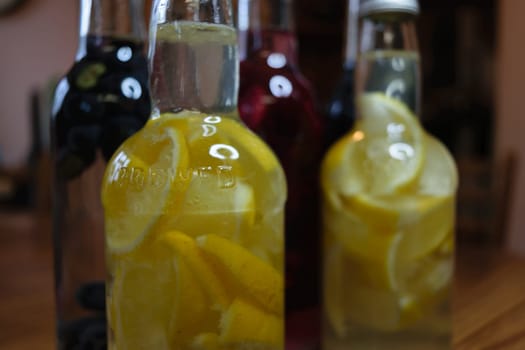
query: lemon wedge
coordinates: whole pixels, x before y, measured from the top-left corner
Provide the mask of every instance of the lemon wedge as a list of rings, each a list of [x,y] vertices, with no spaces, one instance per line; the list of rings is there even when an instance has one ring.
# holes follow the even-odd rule
[[[326,255],[324,265],[324,279],[323,288],[324,307],[327,319],[337,336],[341,338],[345,337],[347,330],[345,322],[345,309],[344,311],[345,297],[344,282],[345,278],[344,269],[344,258],[340,247],[336,245],[330,247],[326,247]]]
[[[192,272],[207,295],[215,309],[224,310],[230,305],[232,297],[228,292],[228,289],[220,279],[217,273],[206,259],[201,250],[197,245],[195,239],[181,232],[175,231],[170,231],[165,234],[160,239],[162,243],[170,247],[174,251],[176,255],[182,258]]]
[[[249,303],[239,299],[235,299],[229,308],[222,317],[220,327],[221,331],[219,337],[221,342],[227,344],[241,344],[245,346],[256,347],[258,346],[265,349],[282,349],[284,345],[284,324],[282,319],[272,314],[266,312]]]
[[[221,348],[219,342],[219,338],[218,334],[209,332],[210,333],[203,333],[196,336],[193,340],[191,346],[192,349],[199,350],[216,350]]]
[[[168,293],[173,293],[173,306],[170,320],[168,324],[169,333],[172,337],[175,344],[182,346],[186,346],[189,339],[205,329],[212,329],[218,323],[219,313],[212,310],[209,305],[209,300],[203,288],[200,284],[198,278],[190,268],[186,260],[181,257],[174,258],[174,268],[175,288],[171,291],[165,291]]]
[[[414,114],[402,102],[381,93],[364,93],[357,98],[358,113],[363,117],[355,123],[354,131],[340,141],[330,149],[323,163],[322,180],[323,188],[345,196],[352,196],[358,193],[364,193],[381,195],[399,192],[416,182],[422,170],[425,157],[425,145],[423,141],[424,132]]]
[[[205,235],[197,238],[197,244],[201,248],[209,255],[218,261],[246,293],[255,299],[261,305],[277,315],[282,315],[283,311],[284,284],[283,277],[275,268],[256,256],[246,249],[222,237],[215,235]]]
[[[137,258],[134,262],[128,261],[120,263],[117,268],[111,285],[109,309],[114,343],[116,348],[133,350],[146,349],[168,349],[171,335],[167,331],[165,326],[170,318],[170,310],[172,309],[173,297],[170,292],[175,287],[173,281],[169,278],[164,279],[160,276],[172,276],[171,261],[157,261],[151,256],[149,261]]]

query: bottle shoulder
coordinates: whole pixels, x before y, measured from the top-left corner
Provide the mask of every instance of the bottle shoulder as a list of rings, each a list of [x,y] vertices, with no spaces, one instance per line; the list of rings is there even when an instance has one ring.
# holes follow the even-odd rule
[[[210,191],[220,191],[241,186],[249,186],[258,194],[273,202],[273,206],[278,207],[282,206],[286,197],[286,183],[283,170],[274,153],[261,139],[238,120],[227,116],[208,115],[197,112],[184,111],[176,114],[164,114],[157,118],[150,119],[144,128],[127,140],[117,151],[111,162],[114,171],[118,171],[124,158],[137,165],[148,178],[163,173],[170,174],[173,183],[196,182],[207,183]]]
[[[453,157],[443,144],[437,139],[421,129],[421,138],[415,139],[396,140],[366,131],[357,123],[354,128],[330,147],[323,160],[321,173],[322,183],[324,191],[350,197],[364,195],[380,198],[423,197],[438,197],[447,198],[454,197],[458,187],[458,173]]]

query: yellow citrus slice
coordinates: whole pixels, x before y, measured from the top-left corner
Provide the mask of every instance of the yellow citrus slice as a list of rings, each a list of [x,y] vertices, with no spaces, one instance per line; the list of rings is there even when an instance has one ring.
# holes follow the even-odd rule
[[[197,244],[209,255],[218,261],[219,264],[228,272],[244,291],[264,307],[275,314],[282,315],[283,311],[284,283],[282,274],[273,267],[246,249],[222,237],[215,235],[205,235],[197,238]]]
[[[204,178],[197,177],[192,179],[186,192],[184,201],[179,214],[174,221],[173,226],[182,231],[193,235],[214,234],[231,236],[235,241],[240,242],[243,234],[251,231],[255,221],[255,195],[252,187],[241,180],[236,180],[235,184],[224,186],[220,178],[214,175],[210,175]]]
[[[395,232],[382,231],[378,232],[371,229],[355,215],[351,212],[343,210],[339,210],[329,207],[324,207],[324,213],[325,235],[329,235],[335,239],[344,250],[345,254],[365,260],[384,260],[392,246]]]
[[[399,298],[395,293],[368,287],[365,285],[351,285],[346,289],[345,302],[345,313],[347,317],[352,323],[372,328],[373,329],[383,331],[395,331],[403,328],[403,324],[405,309],[411,313],[414,306],[402,303]]]
[[[220,280],[218,275],[206,258],[201,250],[197,245],[195,239],[183,233],[176,231],[169,231],[160,239],[175,252],[187,265],[201,285],[215,309],[224,310],[230,305],[232,299],[228,292],[227,286]]]
[[[352,173],[350,156],[352,148],[348,146],[352,142],[353,134],[349,134],[338,141],[334,144],[324,158],[321,170],[321,184],[325,198],[331,206],[338,209],[342,206],[339,193],[343,192],[348,193],[354,193],[360,191],[363,186],[358,180],[349,178]]]
[[[360,267],[375,285],[392,290],[399,290],[400,284],[405,284],[403,276],[408,275],[402,271],[409,268],[413,262],[432,253],[450,234],[453,228],[454,208],[452,197],[423,198],[423,200],[432,202],[432,206],[428,205],[426,209],[412,215],[402,214],[405,218],[412,216],[412,222],[407,222],[397,230],[392,230],[368,225],[351,212],[327,212],[327,231],[334,235],[348,257],[360,262]],[[391,204],[403,203],[403,198],[396,201],[392,199]],[[377,215],[376,220],[383,221],[383,216]]]
[[[211,329],[218,324],[219,314],[210,309],[209,301],[195,274],[189,267],[187,261],[180,257],[174,258],[175,282],[175,288],[167,293],[173,293],[173,307],[170,321],[168,325],[169,334],[172,336],[174,343],[182,347],[186,346],[196,334],[206,329]]]
[[[409,109],[401,102],[380,93],[367,93],[360,95],[357,99],[358,112],[362,118],[356,124],[352,133],[331,149],[323,166],[323,182],[333,184],[337,193],[349,196],[364,192],[379,195],[390,194],[400,191],[415,182],[422,170],[423,162],[425,158],[425,146],[423,140],[423,131],[417,119]]]
[[[193,337],[202,331],[216,329],[219,322],[220,313],[210,309],[209,301],[196,275],[189,267],[187,262],[183,257],[173,254],[173,247],[169,238],[161,237],[150,245],[134,252],[130,258],[120,261],[112,284],[109,302],[111,325],[118,335],[117,340],[122,347],[126,344],[135,344],[129,349],[142,348],[147,344],[170,344],[174,346],[183,348],[189,345]]]
[[[403,278],[404,286],[395,290],[388,288],[382,288],[370,284],[370,277],[365,274],[371,271],[369,265],[367,270],[359,263],[350,259],[346,260],[346,273],[349,277],[345,282],[346,300],[345,313],[353,323],[364,325],[378,330],[389,331],[402,329],[412,325],[422,317],[433,313],[446,299],[449,292],[453,269],[451,256],[430,255],[403,266],[403,276],[399,275],[395,278]]]
[[[237,150],[245,156],[250,155],[267,173],[279,168],[279,163],[276,157],[266,143],[244,125],[242,123],[237,115],[221,115],[209,114],[193,111],[184,110],[178,113],[166,113],[161,115],[157,120],[159,124],[172,126],[184,132],[187,137],[188,143],[195,153],[201,157],[209,154],[209,146],[206,141],[212,141],[218,145],[227,144],[225,145],[240,149]],[[220,149],[219,146],[218,151],[219,159],[226,159],[231,158],[227,148]],[[219,157],[222,155],[226,157]]]
[[[436,263],[435,268],[427,270],[428,275],[422,276],[420,285],[425,282],[427,287],[434,281],[432,289],[420,290],[416,293],[402,293],[380,288],[369,284],[368,276],[363,275],[362,267],[355,261],[344,256],[342,249],[337,245],[326,245],[326,256],[324,268],[324,288],[323,292],[325,316],[333,332],[340,338],[347,336],[349,324],[359,325],[382,331],[393,331],[403,329],[412,325],[431,310],[435,309],[439,303],[443,302],[449,281],[445,278],[450,277],[450,273],[444,273],[444,261]]]
[[[237,118],[223,118],[220,127],[229,137],[233,144],[236,144],[254,157],[263,168],[268,173],[280,168],[279,162],[275,155],[264,141],[251,131]]]
[[[133,350],[146,349],[168,349],[171,335],[167,333],[166,326],[170,318],[170,311],[172,307],[173,298],[170,291],[175,287],[172,278],[171,261],[159,262],[152,257],[150,262],[141,259],[134,262],[128,260],[121,262],[116,270],[110,292],[109,305],[113,339],[116,348]]]
[[[346,336],[347,328],[345,322],[345,311],[344,307],[346,298],[345,294],[343,281],[345,280],[344,267],[344,260],[341,248],[336,245],[334,246],[327,246],[325,249],[326,254],[324,264],[324,276],[323,292],[325,315],[328,321],[337,336],[342,338]]]
[[[222,343],[229,344],[241,344],[250,348],[258,346],[265,349],[282,349],[284,345],[284,326],[282,318],[266,312],[249,303],[236,298],[228,309],[224,314],[221,320],[219,338]]]
[[[384,285],[396,290],[396,277],[405,273],[399,273],[400,266],[410,266],[411,262],[430,254],[440,245],[453,229],[454,221],[454,195],[457,184],[457,176],[453,161],[444,147],[433,138],[425,136],[425,140],[428,158],[425,159],[423,171],[413,186],[413,193],[402,193],[385,196],[375,196],[368,194],[359,194],[349,197],[340,197],[344,210],[331,209],[326,211],[326,226],[337,238],[349,256],[363,261],[364,266],[370,266],[368,275],[376,275],[376,280],[382,280]],[[376,270],[379,265],[382,274]]]
[[[191,344],[191,348],[197,350],[218,350],[220,347],[218,334],[209,332],[211,333],[203,333],[196,336],[193,340]]]
[[[166,213],[169,207],[175,206],[186,185],[177,175],[188,166],[188,153],[183,136],[177,131],[173,129],[167,129],[145,128],[128,139],[116,152],[108,164],[102,186],[102,200],[105,212],[106,243],[111,253],[123,253],[128,252],[137,246],[144,238],[162,214]]]
[[[456,165],[451,155],[444,145],[431,135],[426,134],[424,138],[426,150],[426,155],[422,173],[416,185],[410,190],[416,190],[420,193],[429,195],[440,196],[451,196],[455,194],[458,186],[458,173]]]

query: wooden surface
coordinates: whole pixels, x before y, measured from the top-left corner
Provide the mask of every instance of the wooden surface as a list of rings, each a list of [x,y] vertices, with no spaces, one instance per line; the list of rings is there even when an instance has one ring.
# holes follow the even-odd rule
[[[48,220],[36,219],[28,214],[0,213],[0,315],[0,350],[28,350],[32,349],[47,350],[54,349],[54,310],[51,238]],[[459,249],[454,299],[454,348],[462,350],[525,350],[525,258],[520,258],[497,252],[493,249]]]

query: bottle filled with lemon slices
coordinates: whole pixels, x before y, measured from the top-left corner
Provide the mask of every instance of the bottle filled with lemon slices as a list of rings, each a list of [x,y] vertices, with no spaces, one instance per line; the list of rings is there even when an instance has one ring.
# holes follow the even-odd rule
[[[156,0],[153,6],[150,28],[150,82],[153,107],[151,118],[143,129],[129,139],[116,151],[107,168],[102,187],[102,197],[105,213],[106,250],[108,275],[107,300],[109,331],[109,349],[127,350],[144,349],[282,349],[284,332],[283,319],[283,214],[286,192],[284,173],[277,159],[267,146],[241,123],[237,115],[238,63],[236,32],[232,25],[230,0]]]
[[[451,349],[450,290],[453,272],[455,195],[458,181],[455,163],[446,148],[423,129],[418,119],[420,79],[419,59],[414,21],[419,9],[416,0],[365,0],[360,3],[360,50],[356,73],[356,102],[358,118],[352,130],[335,144],[326,155],[322,167],[324,254],[323,346],[326,350],[337,349]]]

